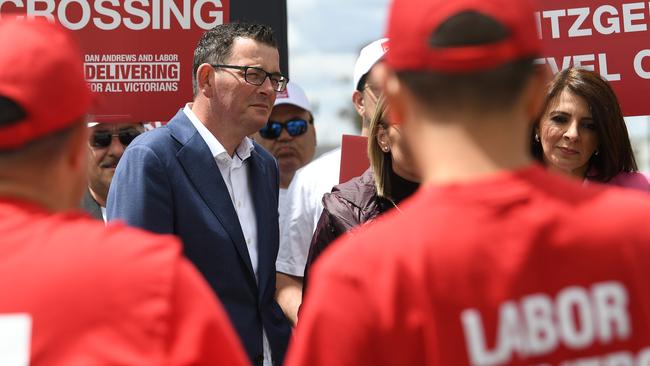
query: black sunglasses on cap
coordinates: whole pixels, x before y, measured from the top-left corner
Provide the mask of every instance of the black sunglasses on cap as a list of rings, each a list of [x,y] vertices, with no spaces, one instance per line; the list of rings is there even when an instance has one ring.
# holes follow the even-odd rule
[[[302,135],[307,132],[308,126],[308,122],[303,119],[294,119],[288,121],[284,123],[269,120],[264,128],[262,128],[259,132],[262,137],[266,139],[276,139],[282,134],[282,129],[286,129],[290,136],[294,137]]]
[[[128,146],[135,138],[141,134],[141,132],[136,130],[123,130],[125,131],[120,131],[116,134],[114,134],[110,131],[99,131],[93,132],[90,138],[90,146],[97,148],[104,148],[108,147],[111,143],[113,136],[118,137],[118,139],[123,146]]]

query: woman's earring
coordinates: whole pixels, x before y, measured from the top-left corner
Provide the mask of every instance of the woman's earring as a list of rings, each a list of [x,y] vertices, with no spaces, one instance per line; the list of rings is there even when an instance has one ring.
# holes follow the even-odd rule
[[[387,152],[389,151],[389,147],[385,145],[383,146],[382,147],[382,151]]]
[[[534,137],[535,141],[539,143],[540,142],[540,138],[538,134],[539,133],[537,133],[536,132]]]
[[[594,152],[594,156],[598,156],[599,154],[599,150],[597,150]]]

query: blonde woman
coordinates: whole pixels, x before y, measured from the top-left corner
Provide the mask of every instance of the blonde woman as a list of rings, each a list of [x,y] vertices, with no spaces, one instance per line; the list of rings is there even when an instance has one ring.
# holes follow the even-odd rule
[[[388,122],[384,97],[380,96],[378,100],[377,107],[369,127],[368,152],[370,167],[365,173],[333,188],[331,193],[325,194],[323,198],[324,208],[312,239],[304,275],[304,282],[306,287],[309,268],[325,249],[337,238],[344,233],[357,226],[371,221],[381,214],[394,208],[398,209],[400,202],[412,194],[419,186],[419,178],[415,170],[415,165],[409,155],[406,143],[402,136],[399,126]]]

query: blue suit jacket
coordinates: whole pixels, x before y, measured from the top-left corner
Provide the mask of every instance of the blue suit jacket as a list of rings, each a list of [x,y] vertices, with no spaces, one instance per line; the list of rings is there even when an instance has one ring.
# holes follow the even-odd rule
[[[180,237],[184,244],[184,253],[198,268],[221,300],[252,362],[259,364],[263,353],[262,338],[262,326],[266,331],[275,364],[282,364],[291,331],[290,325],[275,300],[275,263],[279,246],[278,217],[278,169],[274,158],[257,144],[247,161],[258,230],[258,282],[255,277],[245,241],[235,209],[217,165],[207,145],[182,109],[167,125],[141,135],[129,145],[119,163],[110,188],[107,207],[108,220],[120,219],[131,225],[155,232],[174,234]]]

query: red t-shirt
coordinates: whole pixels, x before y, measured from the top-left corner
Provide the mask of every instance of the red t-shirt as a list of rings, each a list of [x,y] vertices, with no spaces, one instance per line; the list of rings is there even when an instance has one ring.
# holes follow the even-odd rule
[[[34,205],[2,199],[0,203],[0,314],[0,364],[65,365],[247,365],[247,359],[225,313],[200,275],[181,255],[180,244],[173,237],[156,235],[114,224],[107,228],[101,223],[76,213],[52,214]]]
[[[288,358],[289,365],[650,365],[650,200],[646,194],[595,185],[588,187],[548,173],[537,165],[519,171],[503,173],[472,183],[424,187],[402,206],[402,212],[393,212],[363,231],[340,241],[316,263],[311,290],[306,297]]]

